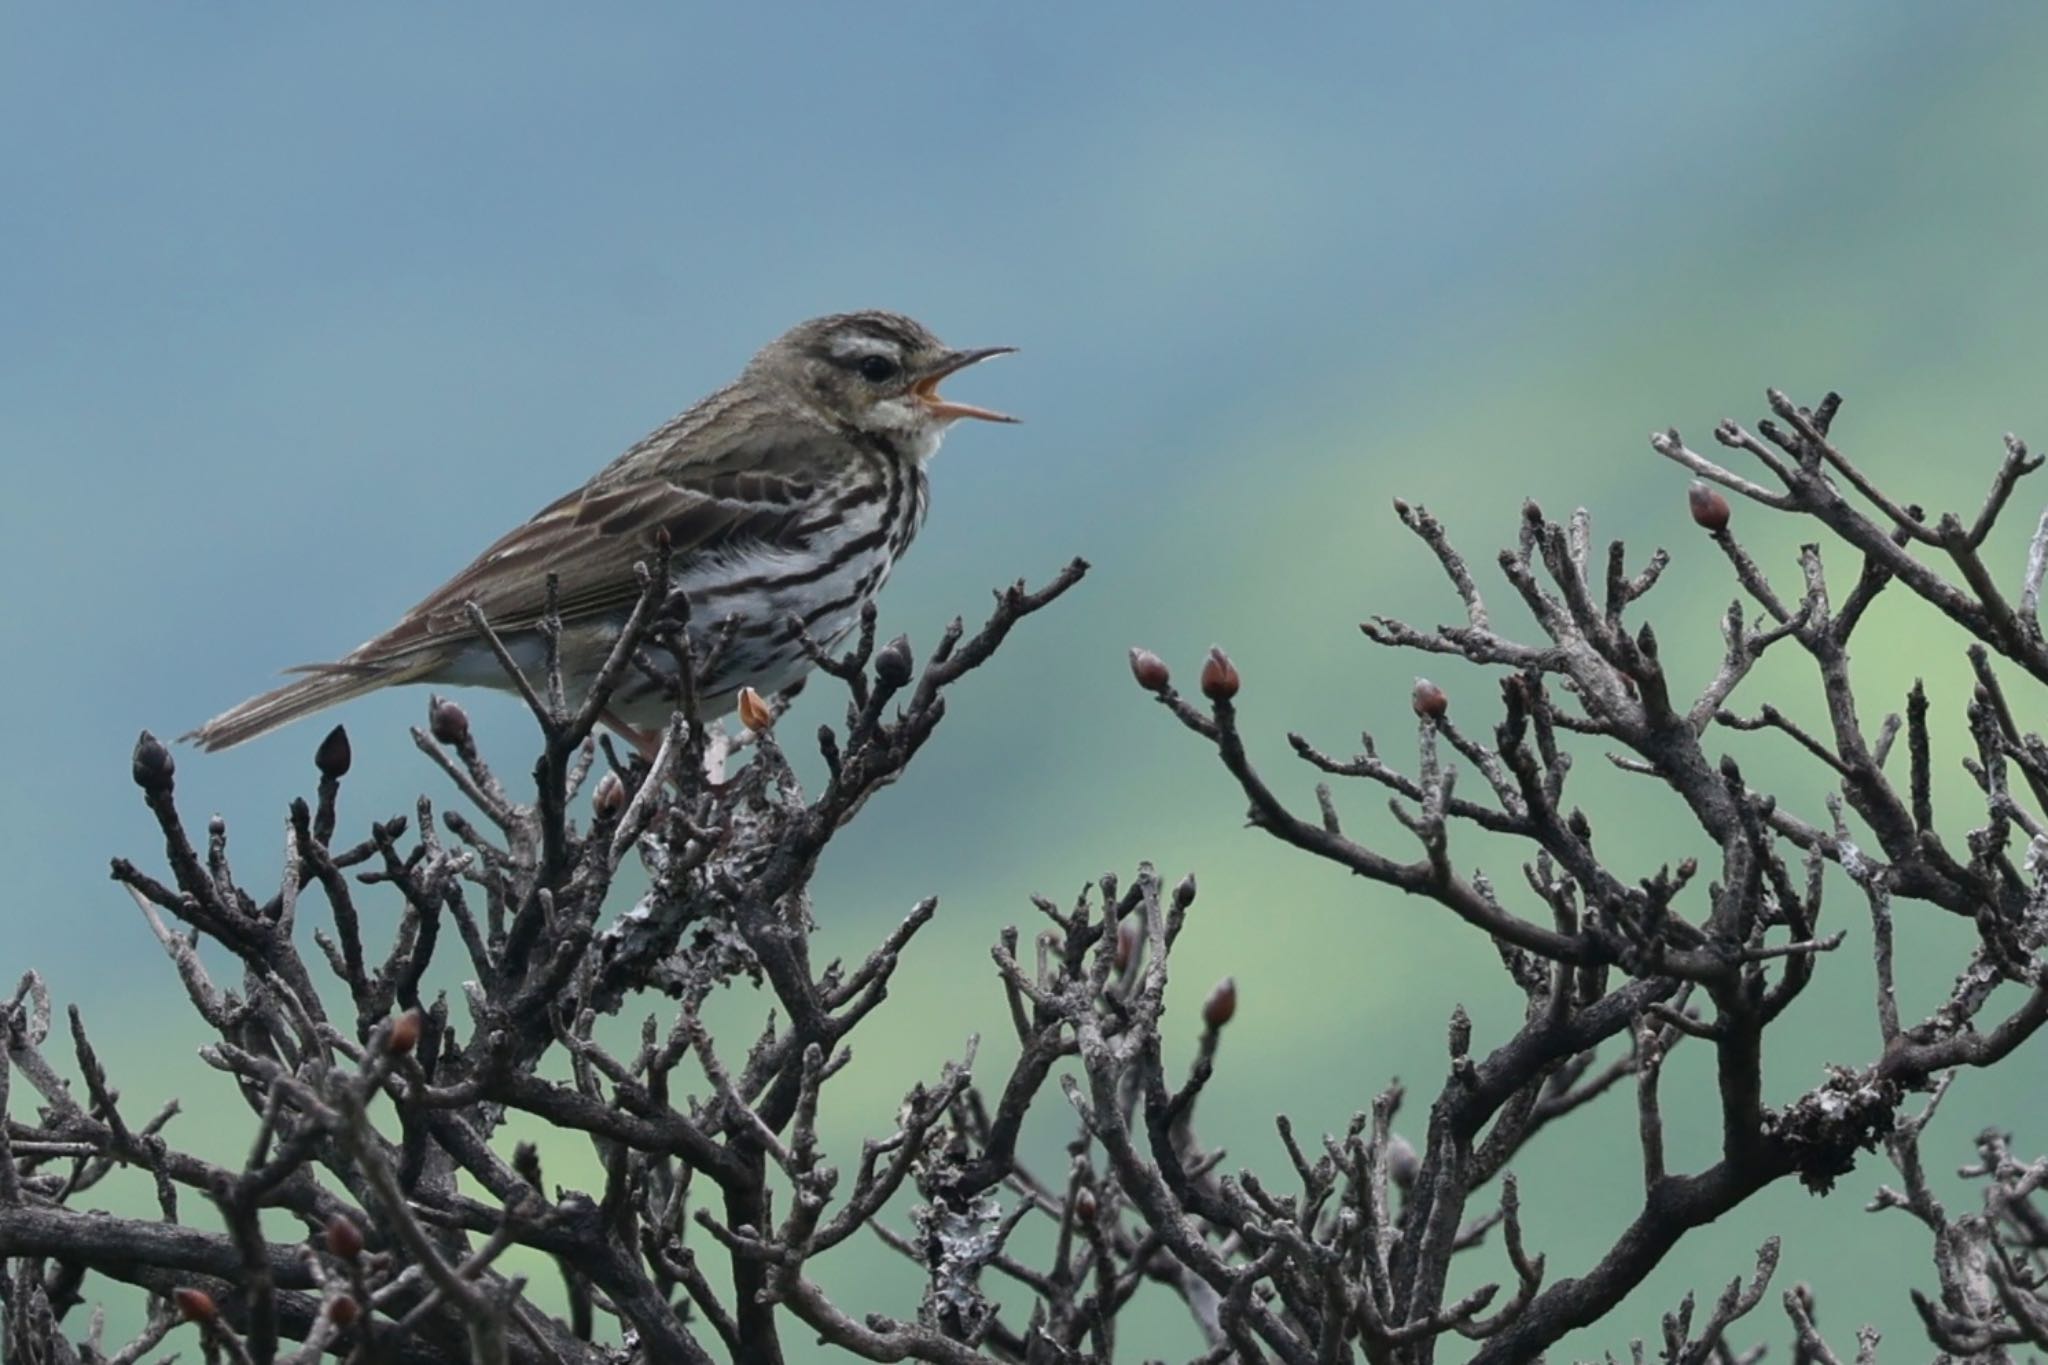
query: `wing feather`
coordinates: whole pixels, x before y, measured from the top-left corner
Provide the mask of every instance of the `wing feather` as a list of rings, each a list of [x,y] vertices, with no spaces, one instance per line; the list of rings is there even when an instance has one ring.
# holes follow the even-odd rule
[[[531,629],[546,611],[548,574],[558,578],[558,608],[566,625],[625,611],[640,592],[635,564],[654,560],[660,531],[666,531],[675,564],[759,548],[793,551],[817,529],[809,482],[755,471],[734,473],[708,465],[648,477],[595,483],[557,501],[498,540],[468,566],[406,613],[393,628],[349,653],[344,664],[384,663],[472,636],[466,605],[474,601],[501,633]]]
[[[353,650],[341,662],[342,667],[380,666],[447,649],[472,637],[466,606],[474,601],[500,632],[529,630],[546,611],[547,575],[557,575],[559,609],[566,625],[624,611],[639,593],[635,564],[653,560],[659,531],[667,531],[674,564],[685,570],[693,558],[717,557],[756,548],[797,550],[818,527],[817,482],[834,479],[853,454],[845,436],[811,411],[737,384],[717,391],[631,447],[582,487],[555,501],[495,542],[465,568],[407,612],[390,630]]]

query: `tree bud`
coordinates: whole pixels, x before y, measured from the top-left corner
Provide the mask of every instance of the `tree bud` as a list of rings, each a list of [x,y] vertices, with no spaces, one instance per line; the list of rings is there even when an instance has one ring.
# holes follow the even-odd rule
[[[523,1141],[515,1144],[512,1160],[513,1170],[537,1192],[543,1188],[542,1170],[536,1147],[533,1143]]]
[[[607,771],[599,780],[593,793],[592,804],[595,815],[602,820],[614,820],[623,813],[627,803],[627,797],[624,784],[615,771]]]
[[[172,1298],[184,1321],[203,1324],[213,1322],[217,1316],[217,1308],[211,1295],[200,1289],[179,1286],[172,1291]]]
[[[1414,1146],[1402,1135],[1395,1133],[1390,1136],[1386,1151],[1389,1174],[1397,1186],[1405,1189],[1413,1183],[1420,1170],[1420,1160]]]
[[[1153,652],[1134,646],[1129,652],[1129,660],[1133,677],[1141,688],[1149,692],[1164,693],[1170,685],[1170,670],[1163,660]]]
[[[344,726],[336,725],[325,737],[317,747],[314,760],[317,769],[325,779],[338,780],[346,775],[350,769],[352,761],[352,753],[350,741]]]
[[[465,710],[459,704],[436,695],[429,699],[429,730],[434,740],[445,745],[458,746],[468,741],[470,734],[470,722]]]
[[[352,1220],[343,1214],[335,1214],[327,1222],[324,1235],[327,1248],[333,1254],[345,1260],[352,1260],[363,1251],[365,1244],[362,1232]]]
[[[359,1306],[354,1298],[347,1294],[342,1294],[329,1301],[326,1308],[327,1317],[335,1326],[345,1328],[353,1324],[359,1316]]]
[[[1690,487],[1688,497],[1690,513],[1696,524],[1711,532],[1718,533],[1726,528],[1731,518],[1731,507],[1725,496],[1704,482],[1695,481]]]
[[[1092,1224],[1096,1219],[1098,1212],[1098,1200],[1092,1188],[1083,1186],[1076,1191],[1073,1202],[1074,1217],[1081,1223]]]
[[[1216,703],[1230,701],[1239,691],[1241,679],[1238,671],[1220,647],[1212,647],[1201,671],[1200,686],[1204,696]]]
[[[392,1055],[402,1057],[412,1053],[419,1041],[423,1025],[423,1016],[419,1010],[413,1009],[401,1014],[393,1023],[386,1043],[387,1051]]]
[[[910,643],[906,635],[899,635],[879,649],[872,660],[876,680],[887,688],[901,688],[911,680],[914,668]]]
[[[771,705],[752,687],[743,687],[738,694],[737,710],[740,720],[748,730],[759,733],[771,730],[775,718]]]
[[[1418,677],[1415,681],[1411,696],[1411,704],[1417,716],[1430,720],[1439,720],[1448,713],[1448,696],[1442,688],[1427,678]]]
[[[1113,965],[1118,974],[1127,971],[1131,963],[1135,960],[1140,932],[1136,917],[1128,917],[1118,925],[1114,950]]]
[[[146,729],[140,735],[132,752],[132,776],[136,784],[147,792],[168,791],[172,785],[175,769],[175,762],[169,749]]]
[[[1202,1006],[1202,1018],[1206,1027],[1211,1030],[1221,1029],[1233,1020],[1237,1006],[1237,989],[1233,977],[1226,976],[1214,986]]]

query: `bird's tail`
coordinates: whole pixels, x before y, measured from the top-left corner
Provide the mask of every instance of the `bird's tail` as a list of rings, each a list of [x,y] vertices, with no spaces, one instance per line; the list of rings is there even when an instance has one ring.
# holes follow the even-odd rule
[[[302,668],[309,675],[239,704],[182,737],[209,752],[227,749],[341,702],[395,683],[408,681],[423,671],[419,666],[336,663]]]

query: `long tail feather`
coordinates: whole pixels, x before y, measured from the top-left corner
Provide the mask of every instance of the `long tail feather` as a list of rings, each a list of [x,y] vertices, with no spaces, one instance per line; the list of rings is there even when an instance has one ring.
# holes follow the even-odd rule
[[[209,752],[227,749],[336,704],[388,685],[409,680],[420,670],[403,666],[369,667],[350,666],[343,670],[315,673],[245,701],[182,737]]]

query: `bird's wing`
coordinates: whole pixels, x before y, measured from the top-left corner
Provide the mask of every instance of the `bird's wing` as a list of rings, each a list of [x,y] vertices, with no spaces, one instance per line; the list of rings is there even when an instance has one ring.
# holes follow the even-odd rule
[[[653,563],[659,534],[666,530],[674,563],[756,548],[795,548],[813,528],[808,521],[816,512],[810,483],[797,475],[742,468],[716,458],[675,462],[646,477],[609,475],[559,500],[500,539],[463,570],[407,612],[393,628],[351,652],[336,668],[381,665],[474,636],[466,605],[475,602],[498,632],[530,629],[547,611],[547,575],[557,575],[559,613],[566,624],[623,612],[640,593],[635,563]]]

